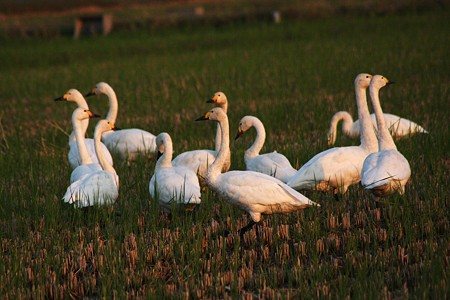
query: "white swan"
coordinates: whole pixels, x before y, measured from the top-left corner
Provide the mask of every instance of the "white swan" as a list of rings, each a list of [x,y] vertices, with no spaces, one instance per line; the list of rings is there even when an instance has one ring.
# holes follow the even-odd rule
[[[254,127],[256,131],[256,137],[254,142],[250,148],[245,151],[244,157],[246,165],[246,169],[250,171],[254,171],[270,175],[286,183],[290,178],[296,174],[297,170],[293,168],[288,159],[283,155],[275,151],[271,153],[259,154],[264,144],[266,135],[265,129],[263,123],[257,118],[253,116],[245,116],[240,121],[238,131],[236,135],[235,140],[239,138],[241,135],[252,127]]]
[[[94,137],[96,154],[102,168],[101,170],[97,170],[87,174],[71,184],[68,188],[63,198],[64,202],[68,203],[80,208],[98,205],[106,205],[114,203],[118,197],[119,179],[116,172],[112,166],[107,160],[101,148],[101,137],[104,132],[116,129],[112,123],[106,120],[100,120],[95,128]]]
[[[77,148],[79,152],[80,161],[80,165],[78,166],[72,171],[70,179],[70,184],[81,179],[88,174],[102,169],[100,163],[93,163],[86,146],[85,141],[83,125],[83,121],[89,118],[99,117],[99,116],[86,109],[78,108],[74,110],[72,116],[73,132],[75,136]]]
[[[200,150],[195,150],[184,152],[175,157],[172,162],[172,166],[182,166],[187,167],[194,171],[199,177],[203,181],[205,177],[208,168],[213,162],[219,150],[221,142],[221,133],[219,124],[218,123],[216,133],[215,150],[204,149]],[[228,108],[228,101],[226,95],[222,92],[216,92],[212,98],[207,101],[207,103],[215,103],[219,105],[226,113]],[[231,159],[230,154],[226,160],[222,172],[226,172],[229,170],[231,163]]]
[[[369,89],[373,108],[376,115],[378,126],[378,143],[379,151],[371,154],[365,159],[362,171],[362,178],[361,183],[365,189],[369,190],[377,197],[390,195],[396,191],[403,195],[405,191],[405,185],[409,179],[411,174],[410,166],[406,158],[399,152],[393,140],[383,119],[383,114],[379,99],[379,90],[386,85],[391,83],[387,78],[380,75],[375,75],[372,80]]]
[[[75,102],[79,108],[89,110],[89,106],[83,96],[77,89],[71,89],[62,96],[53,100],[58,101],[62,101]],[[69,138],[69,148],[68,157],[69,163],[72,169],[74,169],[81,164],[81,157],[80,157],[74,131],[73,130]],[[87,151],[93,162],[99,164],[95,151],[94,140],[88,137],[85,141]],[[101,146],[106,158],[111,165],[113,165],[112,157],[105,145],[102,142]],[[89,123],[89,118],[88,118],[81,121],[82,134],[85,136]]]
[[[345,193],[350,185],[360,182],[361,178],[361,171],[364,160],[370,153],[377,151],[377,139],[370,118],[366,97],[366,90],[370,83],[372,76],[364,73],[358,75],[354,81],[357,105],[361,129],[361,146],[339,147],[329,149],[316,155],[300,168],[298,172],[286,183],[291,187],[297,190],[310,189],[316,189],[320,191],[324,191],[333,190],[335,194],[340,193]]]
[[[103,134],[102,139],[110,151],[118,153],[121,157],[123,159],[130,161],[135,160],[138,155],[141,154],[149,156],[157,152],[155,140],[157,138],[152,134],[143,130],[135,128],[125,129],[115,132],[108,132]],[[86,94],[86,98],[93,95],[106,94],[109,100],[109,111],[106,119],[112,123],[116,122],[118,111],[118,102],[116,94],[109,84],[100,81],[90,92]]]
[[[211,120],[219,122],[222,134],[222,140],[220,150],[214,162],[208,169],[206,176],[206,182],[209,188],[215,192],[222,198],[248,212],[252,219],[250,223],[239,230],[241,235],[251,228],[255,223],[261,221],[261,214],[285,213],[299,210],[311,206],[318,205],[291,188],[281,181],[268,175],[257,172],[249,171],[230,171],[225,173],[221,173],[222,168],[227,156],[230,151],[229,146],[229,125],[226,113],[221,108],[215,107],[197,120]]]
[[[416,123],[407,119],[402,118],[396,115],[384,113],[384,118],[387,126],[392,136],[397,140],[406,137],[410,136],[416,133],[429,133],[425,129]],[[344,111],[340,111],[333,115],[330,125],[330,129],[328,133],[328,144],[333,146],[336,140],[337,128],[338,123],[343,120],[342,128],[342,132],[351,138],[355,138],[359,137],[360,129],[359,120],[353,121],[352,116],[348,112]],[[374,127],[378,126],[377,125],[375,114],[371,114],[371,120]]]
[[[172,204],[184,204],[186,209],[190,209],[201,203],[201,194],[199,181],[196,175],[191,169],[184,167],[178,167],[172,166],[172,158],[173,150],[172,141],[170,135],[164,132],[158,135],[156,139],[156,143],[160,153],[164,153],[157,160],[154,173],[149,183],[149,192],[153,199],[157,199],[162,207],[166,210],[170,210]]]

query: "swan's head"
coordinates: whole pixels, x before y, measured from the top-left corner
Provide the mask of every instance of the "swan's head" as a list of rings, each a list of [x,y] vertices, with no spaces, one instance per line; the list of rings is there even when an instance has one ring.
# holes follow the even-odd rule
[[[89,97],[94,95],[105,94],[106,94],[112,89],[110,85],[104,82],[98,82],[95,87],[91,89],[91,91],[86,94],[85,97]]]
[[[372,77],[372,75],[366,73],[362,73],[356,76],[354,83],[355,87],[366,89],[369,87]]]
[[[198,118],[194,121],[200,121],[207,120],[218,121],[228,117],[227,116],[223,109],[219,107],[215,107],[206,113],[205,115]]]
[[[100,136],[105,132],[112,131],[110,130],[116,131],[121,129],[117,127],[113,124],[113,123],[105,119],[103,119],[99,121],[96,126],[95,129],[94,135],[95,135],[99,132]]]
[[[62,96],[54,99],[54,101],[64,101],[73,102],[77,103],[79,107],[83,108],[88,110],[89,109],[87,105],[86,101],[81,93],[76,89],[70,89]]]
[[[207,103],[215,103],[220,106],[227,104],[227,99],[226,95],[222,92],[216,92],[213,97],[208,100],[207,99]]]
[[[72,115],[72,120],[78,120],[80,121],[85,119],[94,118],[102,117],[99,115],[94,113],[87,109],[82,108],[79,108],[75,109]]]
[[[165,150],[165,145],[169,140],[171,143],[171,138],[169,134],[165,132],[161,132],[156,138],[156,144],[158,151],[157,159],[162,156]]]
[[[384,76],[380,75],[374,75],[371,81],[370,85],[370,89],[380,89],[387,85],[392,84],[394,83]]]
[[[236,132],[235,140],[236,140],[241,136],[248,130],[253,126],[255,117],[251,116],[244,116],[240,121],[237,133]]]

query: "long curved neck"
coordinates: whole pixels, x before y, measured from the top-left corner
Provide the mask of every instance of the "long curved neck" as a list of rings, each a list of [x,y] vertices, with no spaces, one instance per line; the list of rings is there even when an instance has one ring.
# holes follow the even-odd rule
[[[115,169],[113,167],[108,161],[105,157],[105,156],[102,149],[101,138],[101,134],[103,134],[99,131],[97,129],[94,133],[94,142],[96,155],[99,162],[103,170],[108,171],[115,173],[116,173]]]
[[[347,112],[345,111],[342,111],[335,113],[332,118],[330,124],[330,128],[328,133],[329,143],[333,145],[336,141],[337,124],[343,119],[342,130],[345,134],[349,134],[351,127],[353,123],[353,119],[351,115]]]
[[[78,122],[82,123],[81,124],[81,128],[83,136],[84,138],[86,135],[87,129],[89,125],[89,119],[84,119]],[[69,142],[74,141],[76,141],[76,135],[74,129],[69,137]]]
[[[355,89],[358,111],[358,116],[360,123],[360,135],[361,147],[362,147],[371,152],[377,152],[377,138],[372,124],[368,107],[367,103],[366,92],[366,88],[361,88],[356,86]]]
[[[171,139],[167,139],[167,138],[163,140],[164,147],[164,151],[163,155],[159,158],[156,164],[156,169],[160,168],[161,167],[172,167],[173,147],[173,145]]]
[[[390,134],[385,122],[385,121],[379,98],[379,89],[371,86],[370,89],[370,95],[377,122],[378,134],[378,145],[379,151],[397,149],[392,137]]]
[[[215,151],[218,152],[219,152],[221,144],[222,139],[222,135],[221,130],[219,122],[217,125],[215,143]],[[227,113],[228,107],[228,102],[218,105],[224,110],[225,113]]]
[[[256,137],[254,142],[250,148],[246,150],[245,155],[245,157],[250,158],[257,156],[261,150],[264,144],[266,136],[266,133],[263,125],[261,121],[255,118],[252,118],[252,124],[256,131]]]
[[[83,124],[81,120],[75,118],[74,117],[72,121],[73,125],[73,130],[72,135],[76,136],[75,137],[82,166],[83,165],[90,164],[94,163],[93,162],[88,152],[85,142],[85,132],[83,128]],[[88,119],[83,120],[83,121],[87,120],[89,123],[89,119]]]
[[[111,87],[107,87],[105,93],[108,97],[109,101],[109,109],[108,113],[106,117],[107,120],[114,124],[116,122],[118,111],[118,102],[116,94],[112,88]]]
[[[210,166],[207,171],[206,178],[207,182],[213,183],[216,177],[221,174],[221,171],[225,162],[227,158],[230,154],[229,141],[229,126],[228,119],[225,115],[225,117],[219,120],[220,130],[221,128],[222,140],[220,149],[214,161]]]

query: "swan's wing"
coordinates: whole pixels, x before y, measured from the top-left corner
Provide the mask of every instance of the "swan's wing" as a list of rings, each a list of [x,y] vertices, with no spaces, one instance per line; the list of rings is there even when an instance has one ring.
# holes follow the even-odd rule
[[[76,141],[71,141],[69,144],[69,151],[68,155],[69,163],[74,170],[77,166],[81,165],[81,159],[79,154],[78,147]],[[85,144],[89,155],[93,163],[98,164],[99,162],[95,152],[95,147],[94,140],[92,139],[87,138],[86,140],[85,138]],[[113,160],[111,155],[107,147],[102,143],[102,150],[105,156],[105,157],[112,166],[113,164]]]
[[[365,188],[370,189],[387,184],[388,184],[390,180],[406,181],[409,179],[411,172],[409,164],[402,154],[396,150],[387,150],[370,154],[366,159],[362,171],[362,178],[361,183]]]
[[[316,204],[303,195],[289,187],[278,179],[262,173],[247,171],[231,171],[220,175],[219,185],[217,188],[217,192],[229,201],[239,206],[243,207],[259,205],[260,206],[268,206],[281,205],[285,203],[290,203],[299,206],[310,206]]]
[[[80,180],[87,176],[93,172],[99,171],[103,169],[102,168],[101,165],[97,163],[93,163],[93,164],[84,165],[80,165],[73,170],[71,174],[70,181],[72,183],[76,181]]]
[[[103,142],[107,145],[109,149],[113,149],[118,152],[124,155],[142,153],[156,153],[156,137],[152,134],[146,131],[139,129],[133,128],[131,129],[124,129],[122,130],[109,132],[102,135]]]
[[[274,152],[259,155],[253,158],[246,159],[247,170],[254,171],[270,175],[283,181],[284,183],[289,178],[295,175],[296,171],[291,165],[287,158],[284,155]]]
[[[172,161],[172,165],[175,167],[186,167],[197,173],[203,177],[205,177],[207,169],[210,165],[214,162],[216,153],[215,151],[211,150],[203,149],[205,150],[196,150],[184,152],[175,157]]]
[[[63,198],[64,202],[73,204],[78,207],[84,207],[96,205],[112,204],[118,197],[118,179],[117,175],[103,170],[92,173],[80,180],[76,181],[69,186]]]

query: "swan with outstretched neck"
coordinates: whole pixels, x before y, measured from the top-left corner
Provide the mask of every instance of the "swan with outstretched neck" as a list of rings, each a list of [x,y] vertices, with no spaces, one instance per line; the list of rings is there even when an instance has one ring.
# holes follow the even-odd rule
[[[62,101],[73,102],[77,104],[78,108],[89,110],[89,107],[84,97],[77,89],[71,89],[62,96],[53,100],[58,101]],[[81,160],[80,153],[78,148],[74,131],[73,130],[69,137],[69,148],[68,157],[69,163],[72,169],[74,169],[80,165],[81,165]],[[91,138],[86,138],[84,142],[86,145],[87,151],[90,157],[93,162],[98,164],[98,160],[95,151],[94,140]],[[85,136],[89,123],[89,118],[81,120],[81,132],[83,136]],[[105,145],[102,142],[101,146],[104,153],[106,157],[110,164],[114,164],[113,163],[112,157]]]
[[[313,189],[326,192],[332,190],[335,195],[345,193],[350,186],[361,181],[361,171],[365,158],[371,153],[377,151],[377,140],[374,129],[371,122],[366,96],[366,89],[369,87],[372,76],[370,74],[362,73],[357,76],[354,82],[357,106],[361,129],[360,142],[360,146],[339,147],[331,148],[316,155],[303,165],[293,177],[289,180],[287,184],[296,190]]]
[[[173,146],[171,138],[168,133],[163,132],[158,135],[156,139],[156,142],[160,156],[156,162],[155,171],[149,183],[149,191],[152,198],[159,201],[159,203],[166,211],[170,211],[172,205],[182,205],[185,209],[189,210],[201,203],[201,194],[199,182],[196,174],[191,169],[184,167],[176,167],[172,165]]]
[[[288,159],[283,155],[275,151],[271,153],[259,154],[264,145],[266,134],[263,123],[257,118],[253,116],[245,116],[240,120],[238,130],[235,139],[236,140],[252,127],[254,127],[256,131],[256,137],[254,143],[245,151],[244,158],[247,170],[263,173],[274,177],[286,183],[290,178],[296,174],[297,170],[293,168]]]
[[[379,97],[379,90],[385,86],[392,83],[386,77],[376,74],[373,78],[369,88],[372,104],[377,119],[378,129],[378,151],[371,154],[365,159],[362,171],[362,178],[361,183],[364,188],[370,191],[377,197],[387,196],[397,191],[402,195],[405,191],[405,186],[409,179],[411,174],[411,170],[408,160],[398,151],[393,139],[389,132],[384,119]]]
[[[317,206],[317,204],[298,192],[294,190],[281,181],[271,176],[257,172],[249,171],[231,171],[224,173],[221,172],[224,164],[230,151],[229,144],[229,124],[227,114],[220,108],[216,107],[211,110],[195,121],[210,120],[218,122],[220,126],[222,139],[220,149],[214,161],[209,167],[206,176],[206,182],[209,188],[219,195],[218,196],[236,206],[248,212],[251,218],[251,222],[238,231],[242,235],[260,221],[263,214],[286,213],[295,211],[312,206]]]
[[[68,187],[64,196],[63,197],[63,201],[67,203],[72,204],[76,207],[81,208],[99,205],[109,205],[114,203],[118,197],[119,182],[119,178],[113,166],[109,163],[104,154],[101,147],[101,137],[104,132],[118,129],[112,123],[106,120],[100,120],[97,124],[95,129],[94,136],[95,149],[101,169],[86,174],[74,182]]]
[[[157,152],[155,140],[156,138],[152,133],[143,130],[135,128],[125,129],[115,132],[107,132],[103,134],[102,139],[110,151],[118,153],[122,159],[129,161],[135,160],[139,154],[150,156]],[[95,95],[105,94],[108,98],[109,102],[109,110],[106,119],[112,123],[116,122],[118,111],[118,102],[116,94],[110,85],[104,82],[100,82],[88,93],[84,96],[89,97]]]
[[[396,115],[385,113],[383,115],[387,126],[391,134],[396,140],[414,135],[416,133],[429,133],[425,129],[416,123],[407,119],[402,118]],[[359,120],[354,121],[351,115],[346,111],[341,111],[334,114],[330,123],[330,128],[327,136],[328,138],[328,143],[331,147],[336,142],[337,128],[338,123],[342,120],[342,132],[351,138],[358,138],[360,134],[360,127]],[[377,127],[376,117],[374,113],[370,115],[372,123],[375,128]]]
[[[221,142],[222,137],[221,136],[220,126],[217,125],[216,133],[215,146],[215,150],[205,149],[188,151],[180,154],[175,157],[172,162],[173,166],[182,166],[187,167],[194,171],[198,176],[203,183],[208,168],[213,162],[220,148]],[[228,101],[226,95],[222,92],[216,92],[213,97],[208,100],[207,99],[207,103],[214,103],[223,109],[225,113],[227,113],[228,107]],[[223,166],[222,172],[226,172],[229,170],[231,163],[231,158],[229,154]]]

